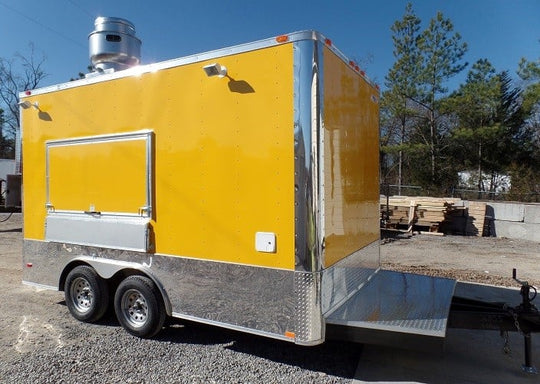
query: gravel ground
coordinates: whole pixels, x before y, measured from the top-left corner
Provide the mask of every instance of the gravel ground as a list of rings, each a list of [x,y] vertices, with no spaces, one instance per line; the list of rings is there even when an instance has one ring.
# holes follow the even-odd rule
[[[192,323],[172,324],[152,340],[143,340],[131,336],[120,327],[112,315],[99,324],[86,324],[78,322],[69,315],[61,293],[21,285],[22,266],[21,259],[22,227],[20,214],[16,214],[0,225],[0,302],[0,383],[282,383],[351,383],[362,351],[362,345],[329,341],[318,347],[301,347],[265,338]],[[518,267],[520,276],[537,284],[540,280],[538,243],[518,242],[501,239],[490,239],[425,236],[388,240],[381,248],[381,258],[385,267],[421,273],[440,274],[464,280],[513,284],[507,277],[511,272],[512,265]],[[0,221],[6,218],[7,214],[0,214]]]
[[[9,220],[0,224],[0,292],[4,293],[0,299],[0,383],[315,383],[350,383],[354,375],[362,348],[359,344],[330,342],[314,347],[301,347],[288,343],[213,327],[190,323],[174,324],[162,331],[156,339],[144,340],[131,336],[120,327],[112,314],[99,324],[80,323],[71,317],[63,300],[63,293],[38,289],[21,284],[22,267],[21,258],[22,231],[20,215],[15,215]],[[0,213],[0,221],[8,216]]]

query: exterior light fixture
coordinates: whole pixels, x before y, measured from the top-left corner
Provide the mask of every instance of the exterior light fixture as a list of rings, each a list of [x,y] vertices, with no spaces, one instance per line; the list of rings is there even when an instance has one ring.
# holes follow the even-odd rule
[[[217,76],[221,78],[227,76],[227,67],[223,66],[218,63],[215,63],[204,66],[203,69],[208,77],[210,77]]]
[[[29,109],[27,108],[33,107],[38,110],[39,110],[39,106],[38,102],[32,103],[31,103],[28,101],[22,101],[24,102],[19,102],[18,105],[24,109]]]

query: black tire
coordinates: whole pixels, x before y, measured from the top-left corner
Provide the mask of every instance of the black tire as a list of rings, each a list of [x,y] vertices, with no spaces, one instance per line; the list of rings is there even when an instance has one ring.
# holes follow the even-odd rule
[[[114,302],[114,307],[117,318],[122,327],[133,335],[143,338],[150,338],[157,334],[162,328],[164,324],[166,316],[164,304],[161,294],[153,281],[147,277],[136,275],[128,277],[121,282],[116,291]]]
[[[84,265],[76,267],[70,271],[66,278],[64,286],[64,291],[66,304],[72,316],[78,320],[91,323],[99,321],[103,317],[107,310],[109,305],[109,291],[107,283],[100,277],[92,267]]]

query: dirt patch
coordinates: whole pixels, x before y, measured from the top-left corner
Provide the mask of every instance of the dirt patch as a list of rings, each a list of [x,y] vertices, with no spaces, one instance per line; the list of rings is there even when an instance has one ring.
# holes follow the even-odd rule
[[[536,286],[540,285],[540,244],[532,241],[498,238],[466,236],[436,236],[424,234],[382,239],[381,254],[382,267],[388,269],[437,276],[454,278],[459,280],[506,286],[519,286],[512,278],[512,269],[516,267],[519,280],[525,280]]]

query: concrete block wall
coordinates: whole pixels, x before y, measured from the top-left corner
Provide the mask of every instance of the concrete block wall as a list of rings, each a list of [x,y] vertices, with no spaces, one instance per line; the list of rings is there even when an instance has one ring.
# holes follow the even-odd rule
[[[540,204],[535,204],[492,202],[488,202],[487,205],[488,208],[486,214],[491,220],[489,228],[490,230],[490,236],[529,240],[533,241],[540,242]]]

